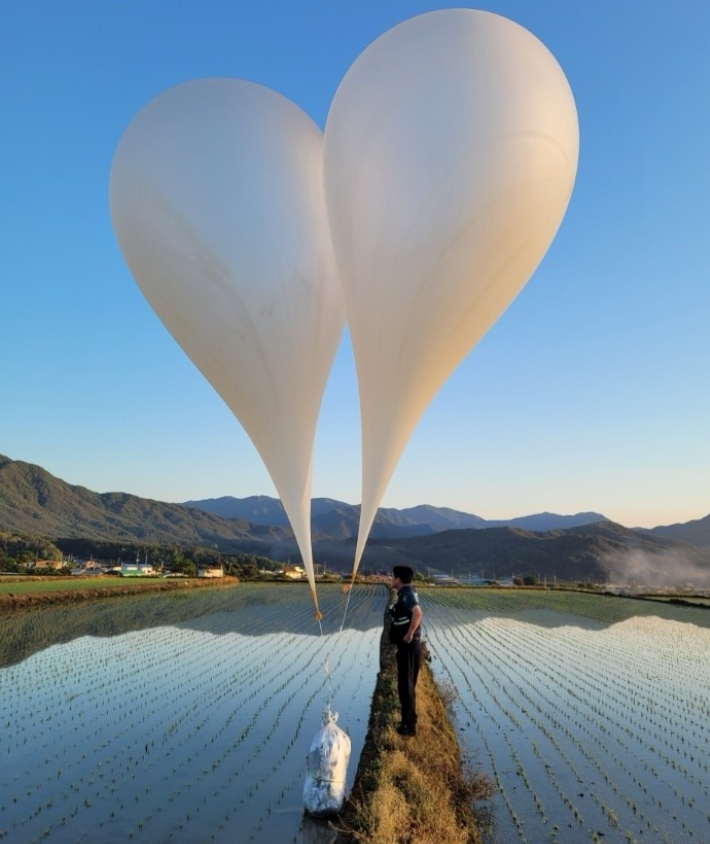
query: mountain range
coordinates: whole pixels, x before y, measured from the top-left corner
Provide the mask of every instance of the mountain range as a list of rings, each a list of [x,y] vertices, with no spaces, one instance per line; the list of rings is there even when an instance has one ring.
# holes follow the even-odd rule
[[[534,532],[508,527],[471,530],[447,531],[430,536],[396,541],[373,539],[368,544],[370,565],[388,569],[399,563],[411,565],[416,569],[442,569],[459,577],[469,574],[491,579],[507,576],[532,574],[540,578],[579,581],[628,583],[632,582],[669,586],[687,585],[710,586],[710,552],[677,540],[653,536],[647,532],[638,533],[608,520],[562,530]]]
[[[424,536],[452,529],[503,527],[516,527],[524,530],[541,531],[572,527],[606,520],[606,516],[591,512],[563,516],[547,512],[508,520],[486,520],[470,513],[429,505],[420,505],[406,509],[384,508],[379,509],[370,534],[374,538],[384,538]],[[183,506],[231,519],[238,518],[255,524],[288,527],[288,520],[280,500],[264,496],[254,496],[243,499],[228,497],[184,502]],[[312,503],[312,530],[315,537],[326,538],[353,538],[357,536],[360,507],[328,498],[313,498]]]
[[[197,546],[217,545],[225,549],[242,548],[251,552],[265,544],[289,538],[293,534],[285,528],[253,525],[238,519],[224,519],[206,512],[121,493],[95,493],[82,486],[69,485],[38,466],[0,456],[0,530],[30,534],[50,538],[75,538],[106,539],[157,544],[175,544]]]
[[[544,513],[503,521],[490,521],[469,513],[426,505],[403,509],[380,508],[363,559],[364,568],[387,568],[398,561],[461,574],[473,569],[491,574],[532,573],[547,577],[598,580],[633,571],[638,578],[651,571],[656,579],[666,577],[701,580],[710,572],[710,516],[682,525],[663,526],[649,530],[632,530],[608,521],[603,515],[592,512],[566,516]],[[228,497],[172,504],[120,493],[98,493],[62,481],[38,466],[0,456],[0,531],[31,534],[49,539],[80,538],[151,544],[216,547],[225,553],[253,553],[280,559],[298,559],[298,550],[280,501],[263,495],[240,499]],[[352,564],[360,507],[325,498],[313,499],[312,524],[314,559],[347,571]]]

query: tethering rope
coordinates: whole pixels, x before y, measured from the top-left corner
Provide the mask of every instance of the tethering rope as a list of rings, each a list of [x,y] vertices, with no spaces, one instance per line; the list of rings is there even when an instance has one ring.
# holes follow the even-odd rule
[[[332,704],[334,692],[332,673],[330,667],[329,658],[334,648],[339,642],[344,629],[349,607],[355,576],[354,572],[350,583],[346,588],[346,596],[345,606],[341,623],[332,646],[329,652],[324,659],[323,666],[327,688],[327,707],[332,710]],[[319,610],[316,602],[316,618],[318,622],[321,638],[325,638],[322,623],[322,615]]]

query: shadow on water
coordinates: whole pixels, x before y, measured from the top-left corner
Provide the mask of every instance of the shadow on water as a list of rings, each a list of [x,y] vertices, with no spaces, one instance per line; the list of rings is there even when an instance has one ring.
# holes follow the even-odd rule
[[[272,633],[286,633],[314,636],[336,634],[342,622],[346,598],[337,584],[319,584],[318,593],[323,619],[320,626],[314,619],[309,589],[306,584],[275,584],[243,583],[236,586],[119,597],[57,607],[41,608],[10,614],[0,618],[0,668],[20,662],[40,650],[85,636],[108,637],[163,626],[185,627],[216,635],[237,634],[254,637]],[[486,618],[511,615],[539,626],[554,627],[570,625],[599,630],[637,615],[650,615],[710,627],[710,612],[700,608],[594,594],[534,591],[420,589],[429,621],[445,627],[482,621]],[[390,592],[384,585],[355,586],[350,602],[345,628],[363,631],[382,626],[382,609]]]
[[[328,821],[315,819],[304,813],[301,820],[297,834],[294,840],[298,844],[335,844],[338,837],[338,832],[329,825]]]
[[[339,586],[327,584],[318,588],[319,604],[324,617],[320,625],[315,621],[308,587],[301,584],[264,584],[248,583],[229,588],[204,589],[105,599],[85,604],[36,609],[6,616],[0,620],[0,668],[20,662],[37,652],[53,645],[65,643],[84,636],[107,637],[163,626],[188,628],[218,635],[234,633],[247,636],[260,636],[272,633],[287,633],[316,636],[335,633],[341,626],[346,600]],[[365,631],[382,625],[382,609],[390,592],[382,585],[357,586],[353,591],[345,625],[347,629]],[[280,607],[282,612],[273,612],[274,605]]]
[[[497,837],[497,832],[494,813],[492,808],[488,803],[484,806],[474,806],[473,813],[476,825],[481,835],[483,844],[499,844]]]
[[[701,627],[710,627],[710,613],[706,608],[686,602],[670,602],[611,594],[564,590],[468,589],[420,589],[420,596],[425,605],[429,603],[428,618],[435,618],[438,626],[451,627],[484,621],[488,618],[510,617],[549,629],[571,626],[589,630],[601,630],[638,616],[654,616],[662,619],[689,623]]]

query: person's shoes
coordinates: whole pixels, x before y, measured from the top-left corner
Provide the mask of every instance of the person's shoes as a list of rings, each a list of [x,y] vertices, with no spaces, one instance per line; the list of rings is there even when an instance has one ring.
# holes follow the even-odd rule
[[[400,722],[396,727],[396,731],[399,735],[406,736],[411,736],[416,735],[416,727],[414,726],[405,724]]]

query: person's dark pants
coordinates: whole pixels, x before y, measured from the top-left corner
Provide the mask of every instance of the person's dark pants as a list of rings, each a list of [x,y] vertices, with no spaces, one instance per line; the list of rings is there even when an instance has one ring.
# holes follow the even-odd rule
[[[398,645],[396,657],[397,666],[398,691],[401,710],[401,723],[407,727],[415,727],[417,722],[416,703],[416,685],[421,662],[421,643],[419,639],[415,639],[409,644],[402,643]]]

